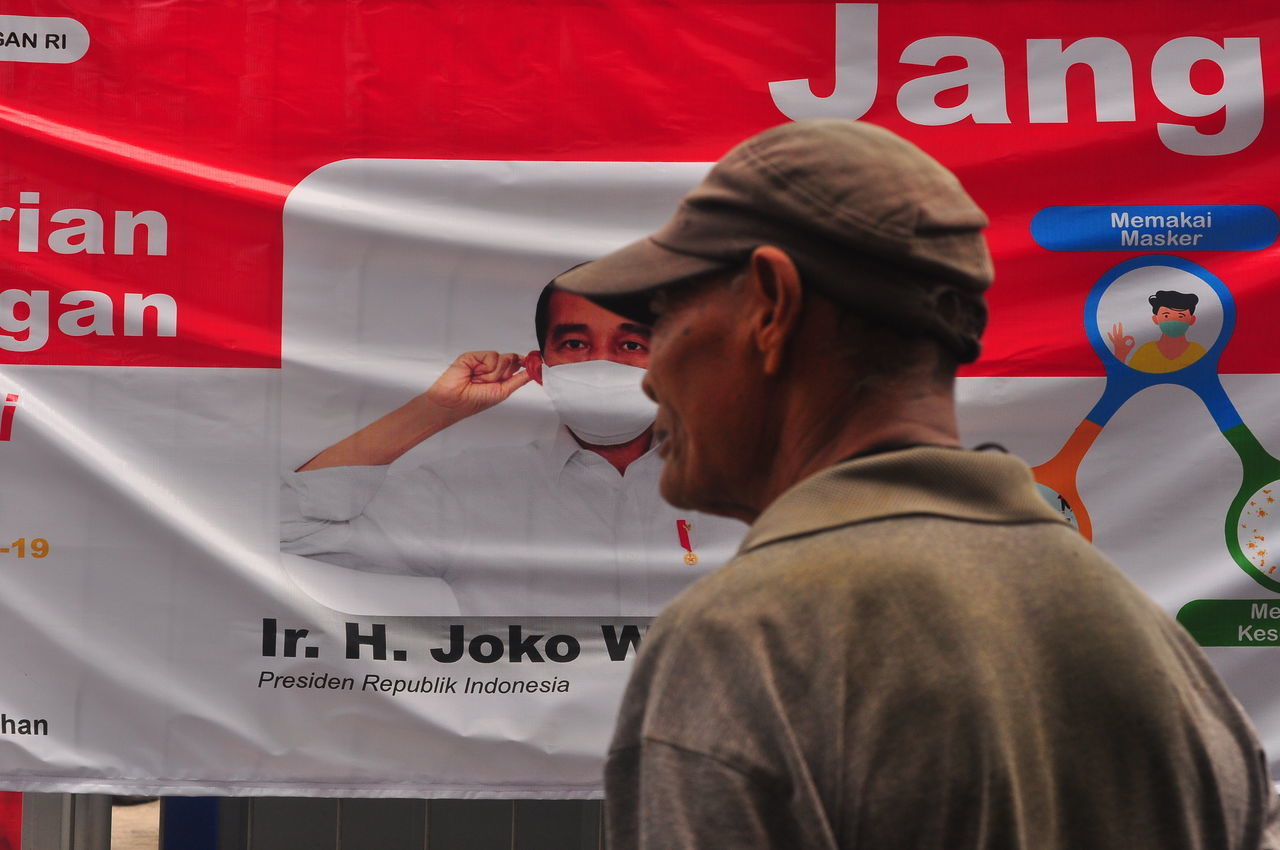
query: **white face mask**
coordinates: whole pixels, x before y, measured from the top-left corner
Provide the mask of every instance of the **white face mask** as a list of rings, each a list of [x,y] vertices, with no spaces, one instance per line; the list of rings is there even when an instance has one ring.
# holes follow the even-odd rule
[[[588,444],[605,446],[625,443],[643,433],[654,421],[658,407],[642,391],[641,382],[645,374],[645,369],[605,360],[592,360],[543,368],[543,387],[562,421],[575,435]]]

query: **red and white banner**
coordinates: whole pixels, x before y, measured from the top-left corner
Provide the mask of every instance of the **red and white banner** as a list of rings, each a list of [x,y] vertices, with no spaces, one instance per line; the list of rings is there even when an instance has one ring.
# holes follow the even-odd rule
[[[988,214],[997,275],[983,357],[962,374],[961,426],[967,444],[997,442],[1033,465],[1046,497],[1198,638],[1257,724],[1273,758],[1280,752],[1280,688],[1269,673],[1280,638],[1279,454],[1278,240],[1280,15],[1269,4],[934,2],[604,2],[168,3],[14,0],[0,14],[0,566],[7,592],[0,598],[0,787],[18,790],[417,796],[593,796],[621,686],[648,621],[676,591],[728,558],[743,527],[664,506],[626,385],[643,366],[643,333],[561,303],[538,308],[542,285],[555,274],[657,228],[710,164],[740,139],[783,121],[818,116],[864,118],[904,134],[953,169]],[[453,379],[468,369],[507,387],[483,400]],[[617,400],[604,418],[576,410],[583,386]],[[634,445],[631,456],[581,445]]]

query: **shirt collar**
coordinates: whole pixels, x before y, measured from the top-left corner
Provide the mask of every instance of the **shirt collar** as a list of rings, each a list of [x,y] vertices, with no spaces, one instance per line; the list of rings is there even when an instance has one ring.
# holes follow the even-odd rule
[[[851,524],[907,515],[932,515],[978,522],[1065,522],[1037,493],[1029,468],[1015,456],[991,452],[975,452],[933,447],[919,447],[856,458],[820,471],[787,490],[759,516],[746,535],[740,550],[744,552],[779,540]]]
[[[580,453],[596,454],[590,450],[582,448],[566,426],[559,424],[554,437],[549,440],[539,441],[545,449],[544,453],[548,465],[547,469],[551,476],[558,477],[569,463]],[[632,464],[648,465],[662,462],[657,454],[656,440],[646,452]],[[600,458],[601,463],[607,463],[604,459]]]
[[[558,474],[577,453],[583,450],[566,427],[562,424],[557,427],[554,437],[550,442],[547,456],[553,473]]]

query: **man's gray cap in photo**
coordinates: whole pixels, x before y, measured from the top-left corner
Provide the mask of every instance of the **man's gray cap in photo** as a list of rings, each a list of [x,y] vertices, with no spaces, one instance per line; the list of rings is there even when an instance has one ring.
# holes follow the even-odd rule
[[[982,295],[994,277],[990,256],[981,231],[988,219],[951,172],[913,144],[883,128],[866,122],[826,119],[786,123],[749,138],[727,153],[682,201],[671,220],[656,233],[557,277],[557,287],[587,296],[621,312],[642,313],[645,294],[714,272],[736,270],[762,244],[785,249],[798,268],[804,283],[868,319],[906,334],[932,336],[951,349],[962,363],[976,359],[987,312]]]

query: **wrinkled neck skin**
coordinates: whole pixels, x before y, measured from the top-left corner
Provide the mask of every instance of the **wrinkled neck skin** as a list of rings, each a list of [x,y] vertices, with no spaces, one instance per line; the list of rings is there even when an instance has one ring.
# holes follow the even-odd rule
[[[961,447],[956,428],[955,401],[950,385],[921,385],[904,378],[880,386],[874,393],[860,393],[848,398],[833,397],[802,384],[790,393],[791,398],[776,409],[781,412],[771,430],[778,436],[772,442],[772,458],[758,458],[758,474],[745,487],[741,503],[745,510],[739,518],[751,522],[781,495],[804,479],[859,453],[884,445],[941,445],[952,449]]]

